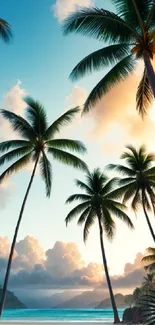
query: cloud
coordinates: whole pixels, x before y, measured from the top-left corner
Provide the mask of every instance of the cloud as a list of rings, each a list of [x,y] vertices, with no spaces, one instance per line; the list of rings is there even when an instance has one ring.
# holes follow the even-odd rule
[[[56,2],[53,6],[52,4],[51,10],[53,11],[55,17],[58,18],[59,21],[61,21],[65,18],[66,18],[69,13],[75,11],[80,7],[88,6],[92,6],[93,4],[93,0],[56,0]]]
[[[107,285],[103,265],[95,263],[90,263],[86,265],[76,244],[74,243],[65,243],[57,241],[53,247],[44,252],[35,238],[28,236],[16,244],[16,249],[15,251],[10,280],[10,287],[18,289],[23,287],[33,289],[31,288],[46,289],[65,289],[99,288],[107,288]],[[142,253],[138,253],[133,264],[127,263],[124,268],[124,274],[111,276],[112,283],[115,291],[120,288],[127,289],[127,288],[131,289],[140,284],[145,273],[141,264]],[[6,267],[7,257],[8,257],[10,244],[7,238],[0,238],[0,281],[2,284]]]
[[[144,143],[147,145],[149,150],[154,150],[154,144],[153,139],[155,135],[155,105],[152,106],[144,120],[139,116],[136,110],[136,94],[137,88],[139,84],[143,69],[143,64],[141,63],[137,66],[137,70],[129,77],[125,81],[120,83],[109,91],[108,94],[103,97],[97,104],[94,108],[92,113],[94,121],[94,129],[92,133],[93,138],[97,140],[105,153],[112,158],[118,158],[125,145],[132,143],[136,146],[138,146]]]
[[[18,80],[16,84],[9,89],[4,95],[3,97],[3,101],[0,106],[1,108],[12,111],[17,114],[22,115],[23,115],[26,105],[23,99],[27,94],[27,91],[23,88],[20,86],[22,85],[21,81]],[[16,133],[12,132],[12,129],[10,127],[9,123],[1,117],[0,118],[0,123],[1,131],[0,136],[2,141],[3,140],[17,138],[18,136]]]

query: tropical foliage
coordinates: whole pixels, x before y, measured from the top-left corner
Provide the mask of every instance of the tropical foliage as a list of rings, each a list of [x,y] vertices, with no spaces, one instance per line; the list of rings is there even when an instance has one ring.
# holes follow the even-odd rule
[[[126,165],[116,164],[109,164],[108,169],[116,172],[122,175],[123,177],[119,179],[118,184],[119,188],[113,191],[114,198],[123,198],[123,203],[126,204],[130,199],[132,209],[136,212],[142,206],[147,223],[151,234],[154,241],[155,241],[155,234],[148,216],[148,211],[152,209],[155,213],[155,195],[154,191],[155,187],[155,168],[153,165],[154,159],[154,155],[146,152],[146,147],[142,146],[137,150],[132,146],[127,146],[127,150],[121,155],[121,159],[125,161]]]
[[[144,256],[142,260],[145,264],[144,268],[148,271],[151,272],[155,271],[155,248],[151,247],[150,247],[146,249],[148,250],[147,251],[149,255],[146,255],[145,258]]]
[[[149,294],[145,294],[139,299],[138,304],[141,308],[142,312],[142,317],[144,324],[151,325],[155,324],[155,290],[150,290]]]
[[[1,37],[3,41],[6,42],[10,42],[10,41],[12,38],[12,30],[10,24],[5,20],[1,18],[0,19],[0,39]]]
[[[87,172],[86,177],[86,182],[82,182],[81,180],[76,180],[76,184],[79,189],[83,191],[83,193],[73,194],[67,199],[67,203],[79,202],[68,214],[66,218],[66,225],[75,218],[79,215],[78,224],[80,225],[84,225],[83,237],[85,243],[88,237],[90,229],[97,220],[98,223],[100,236],[100,240],[103,262],[104,267],[108,286],[114,315],[114,323],[120,322],[118,314],[114,297],[108,269],[105,251],[103,239],[106,236],[110,241],[113,237],[115,232],[115,223],[113,219],[113,215],[127,224],[127,226],[133,229],[133,225],[130,219],[124,211],[125,210],[125,206],[112,197],[110,193],[114,185],[114,180],[108,180],[106,176],[99,169],[95,169],[93,173]]]
[[[137,60],[144,60],[144,66],[143,75],[138,88],[136,97],[137,103],[137,110],[142,116],[147,112],[148,106],[152,103],[153,95],[155,96],[155,77],[152,62],[155,51],[155,34],[154,30],[155,26],[155,4],[153,0],[111,0],[116,9],[116,13],[104,9],[100,9],[96,7],[92,8],[82,8],[71,14],[64,20],[63,27],[64,34],[66,35],[73,32],[97,39],[101,42],[108,43],[106,47],[105,46],[87,56],[78,63],[71,73],[70,78],[73,80],[77,80],[87,74],[112,66],[111,70],[103,77],[90,93],[84,105],[84,112],[88,112],[96,103],[104,95],[113,87],[118,83],[125,80],[128,75],[132,73],[137,63]]]
[[[78,111],[77,107],[66,112],[50,125],[48,125],[47,117],[45,109],[41,103],[29,97],[26,97],[25,101],[27,105],[26,114],[27,119],[24,118],[10,111],[5,110],[1,110],[1,113],[6,120],[8,120],[13,130],[19,134],[20,139],[7,141],[0,143],[0,151],[2,154],[0,158],[0,167],[9,162],[14,161],[0,176],[0,184],[7,177],[25,167],[28,163],[32,162],[34,166],[30,180],[23,202],[20,212],[10,252],[4,284],[2,294],[2,299],[0,305],[0,314],[1,316],[5,300],[7,287],[16,240],[19,228],[27,198],[36,172],[37,166],[39,166],[41,176],[45,184],[46,196],[50,198],[52,182],[52,164],[48,157],[48,156],[64,164],[72,166],[83,170],[87,170],[87,167],[85,163],[73,153],[85,153],[86,149],[84,145],[79,140],[64,139],[56,138],[56,135],[61,131],[62,127],[71,122]]]

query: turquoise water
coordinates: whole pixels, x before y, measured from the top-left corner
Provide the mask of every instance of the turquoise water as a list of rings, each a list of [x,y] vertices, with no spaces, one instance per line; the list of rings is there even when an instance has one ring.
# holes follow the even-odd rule
[[[25,309],[21,310],[5,310],[3,313],[3,320],[6,321],[17,321],[30,322],[28,321],[37,322],[35,321],[44,322],[96,322],[109,323],[113,322],[113,316],[112,309],[106,309],[102,310],[94,309],[70,309],[66,310],[56,309]],[[122,319],[123,311],[125,309],[118,309],[120,318]]]

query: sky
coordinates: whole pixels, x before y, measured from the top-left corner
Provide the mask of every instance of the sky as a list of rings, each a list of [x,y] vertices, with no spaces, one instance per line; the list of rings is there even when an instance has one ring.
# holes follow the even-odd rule
[[[25,105],[22,98],[28,94],[42,102],[46,109],[50,123],[66,110],[77,105],[82,105],[90,91],[100,79],[108,70],[108,68],[86,77],[74,84],[69,79],[69,75],[73,68],[83,57],[105,45],[93,39],[89,39],[83,36],[75,35],[63,36],[61,22],[69,12],[77,9],[77,3],[82,6],[96,5],[114,11],[110,0],[79,0],[21,0],[1,0],[1,17],[11,24],[14,36],[11,44],[4,44],[1,40],[0,91],[0,107],[13,111],[24,116]],[[28,266],[32,252],[34,253],[32,266],[36,272],[37,265],[46,272],[52,269],[51,256],[55,255],[55,261],[60,261],[60,265],[55,262],[54,267],[56,271],[62,264],[66,255],[72,258],[66,263],[65,283],[58,283],[57,286],[68,286],[70,276],[76,273],[78,279],[75,286],[93,286],[102,284],[103,274],[102,261],[99,243],[98,229],[96,224],[91,232],[87,245],[83,244],[82,228],[76,225],[76,220],[66,228],[64,220],[70,208],[65,203],[68,196],[72,194],[76,189],[74,182],[75,177],[84,180],[83,173],[52,161],[53,167],[53,185],[51,199],[46,199],[44,185],[38,172],[37,173],[25,210],[18,237],[19,246],[24,243],[20,252],[16,251],[16,261],[14,261],[13,276],[22,269],[27,280],[26,269],[31,277]],[[103,169],[109,163],[117,163],[125,145],[131,143],[136,146],[145,143],[150,151],[154,150],[154,139],[155,129],[154,106],[150,110],[148,115],[143,122],[135,110],[135,92],[143,67],[141,61],[132,76],[109,92],[96,106],[88,116],[81,118],[77,117],[72,125],[65,127],[62,131],[61,136],[82,140],[87,145],[88,153],[83,158],[89,166],[91,170],[97,166]],[[134,268],[139,272],[140,264],[139,254],[143,254],[146,248],[153,244],[142,211],[138,212],[137,217],[129,210],[129,214],[135,226],[135,230],[131,232],[125,225],[117,221],[117,229],[115,237],[112,243],[105,240],[109,269],[114,281],[131,276]],[[0,187],[0,215],[1,221],[0,246],[1,267],[4,271],[9,249],[20,208],[30,176],[32,166],[31,166],[8,179]],[[16,137],[12,132],[5,121],[0,118],[0,141]],[[55,253],[57,248],[65,253]],[[48,274],[53,287],[52,276]],[[67,269],[68,265],[72,265],[71,269]],[[152,224],[155,220],[151,215]],[[26,251],[24,247],[29,247]],[[126,287],[129,282],[125,282]]]

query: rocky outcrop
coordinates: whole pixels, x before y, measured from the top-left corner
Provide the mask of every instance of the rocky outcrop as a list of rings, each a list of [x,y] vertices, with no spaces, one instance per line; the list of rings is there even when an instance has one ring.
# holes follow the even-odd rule
[[[134,308],[128,308],[124,310],[122,322],[125,323],[134,323],[132,324],[142,323],[142,313],[141,308],[137,307],[132,307]]]

